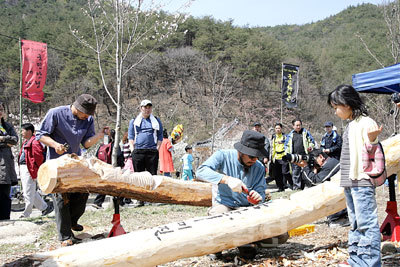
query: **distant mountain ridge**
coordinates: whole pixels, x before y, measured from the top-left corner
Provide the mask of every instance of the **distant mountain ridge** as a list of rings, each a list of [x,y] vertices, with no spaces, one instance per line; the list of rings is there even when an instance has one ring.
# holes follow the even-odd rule
[[[337,14],[316,22],[303,25],[286,25],[251,28],[233,26],[230,21],[219,21],[209,17],[190,18],[180,25],[177,31],[154,52],[124,78],[123,96],[125,101],[122,113],[124,128],[132,116],[138,112],[137,106],[141,98],[150,98],[155,104],[154,110],[169,130],[178,123],[184,123],[186,135],[191,137],[186,142],[208,139],[212,133],[212,83],[208,71],[216,61],[229,72],[230,77],[240,79],[236,85],[241,91],[222,110],[215,129],[237,117],[242,128],[248,128],[255,121],[263,122],[265,132],[279,120],[281,115],[280,99],[282,62],[298,64],[300,68],[299,108],[293,109],[283,108],[282,113],[286,133],[291,129],[291,120],[295,117],[302,117],[306,127],[316,132],[323,131],[322,125],[325,120],[333,120],[337,126],[341,123],[326,104],[326,94],[340,84],[351,83],[351,74],[381,68],[368,53],[355,33],[360,34],[370,49],[387,65],[393,64],[386,38],[386,26],[383,17],[383,7],[370,4],[355,5]],[[78,28],[82,34],[90,34],[91,29],[81,10],[87,1],[77,0],[34,0],[28,1],[0,0],[0,55],[2,59],[0,66],[0,98],[7,103],[7,110],[17,114],[18,109],[19,67],[18,37],[49,43],[49,68],[45,91],[46,102],[37,105],[24,100],[24,114],[28,117],[42,117],[50,107],[72,103],[76,95],[83,93],[92,93],[99,101],[99,109],[96,115],[100,125],[115,123],[115,108],[103,88],[93,53],[85,48],[71,35],[69,27]],[[374,98],[372,108],[373,113],[384,122],[388,117],[377,104],[388,104]],[[128,58],[133,61],[149,48],[144,46]],[[106,74],[112,77],[114,69],[109,65]],[[219,75],[224,75],[221,67]],[[109,86],[113,90],[113,82]]]

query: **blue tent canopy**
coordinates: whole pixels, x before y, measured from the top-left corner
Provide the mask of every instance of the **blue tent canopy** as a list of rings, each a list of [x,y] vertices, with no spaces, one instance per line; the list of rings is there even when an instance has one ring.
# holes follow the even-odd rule
[[[388,67],[376,70],[352,75],[353,86],[357,91],[367,93],[391,94],[395,92],[400,92],[400,63]]]

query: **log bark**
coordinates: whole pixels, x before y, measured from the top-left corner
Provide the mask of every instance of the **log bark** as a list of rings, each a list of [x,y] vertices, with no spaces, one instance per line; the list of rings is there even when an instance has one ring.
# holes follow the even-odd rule
[[[214,216],[201,217],[168,224],[107,239],[85,243],[48,252],[38,253],[32,256],[33,259],[42,262],[43,266],[154,266],[186,257],[201,256],[246,244],[281,234],[304,224],[312,222],[341,210],[345,207],[345,199],[343,189],[339,185],[340,172],[330,181],[291,195],[290,199],[280,199],[254,206]],[[399,149],[400,135],[383,142],[386,155],[388,175],[399,172]]]
[[[59,158],[47,161],[39,168],[38,175],[38,185],[45,194],[51,193],[80,192],[97,193],[121,197],[131,198],[144,201],[162,203],[169,203],[199,206],[211,206],[211,184],[207,183],[182,181],[163,176],[152,176],[149,172],[138,173],[134,173],[127,170],[121,170],[94,158],[90,159],[86,159],[73,155],[65,155]]]

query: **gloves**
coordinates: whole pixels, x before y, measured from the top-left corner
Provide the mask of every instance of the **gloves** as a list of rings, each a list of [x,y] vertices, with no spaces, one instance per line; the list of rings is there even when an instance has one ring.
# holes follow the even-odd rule
[[[241,193],[242,191],[242,187],[246,187],[240,179],[228,176],[226,176],[226,180],[225,182],[234,192]]]
[[[256,191],[254,190],[252,190],[247,197],[248,202],[254,205],[257,205],[262,199],[261,195]]]

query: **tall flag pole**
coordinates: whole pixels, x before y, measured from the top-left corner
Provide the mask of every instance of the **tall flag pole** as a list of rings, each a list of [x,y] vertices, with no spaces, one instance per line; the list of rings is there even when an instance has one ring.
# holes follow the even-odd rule
[[[297,100],[299,85],[299,66],[290,64],[283,63],[282,66],[282,99],[288,108],[293,108],[297,107]]]
[[[20,116],[19,125],[19,149],[21,148],[22,142],[22,56],[21,43],[21,39],[19,38],[20,63],[20,90],[19,95],[20,103],[19,107],[20,111],[19,118]]]

